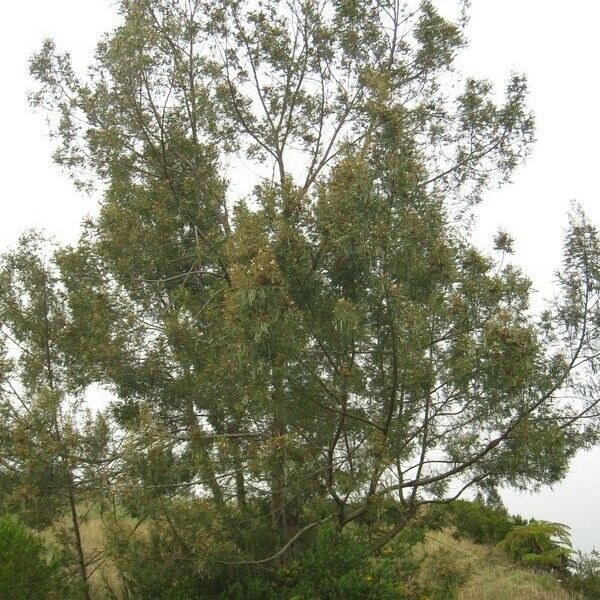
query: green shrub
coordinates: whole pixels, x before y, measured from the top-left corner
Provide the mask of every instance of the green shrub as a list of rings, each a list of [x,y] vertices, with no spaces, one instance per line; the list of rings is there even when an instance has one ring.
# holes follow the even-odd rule
[[[60,565],[57,559],[48,559],[46,549],[40,540],[32,533],[14,518],[3,515],[0,519],[0,597],[4,600],[21,600],[63,598],[68,598],[68,591],[60,576]]]
[[[303,552],[298,560],[290,564],[286,570],[290,585],[287,598],[297,600],[312,600],[316,598],[323,600],[397,600],[401,598],[397,585],[387,579],[383,572],[374,570],[366,545],[362,543],[348,532],[339,533],[334,526],[328,525],[317,531],[312,544]]]
[[[236,549],[223,536],[219,536],[221,518],[199,502],[190,507],[183,503],[173,507],[168,520],[157,514],[136,531],[126,523],[114,524],[106,530],[107,549],[118,574],[122,588],[130,600],[312,600],[411,600],[423,598],[424,589],[431,590],[430,598],[443,598],[443,590],[453,590],[461,575],[444,563],[431,580],[431,586],[422,586],[417,574],[421,563],[414,555],[414,545],[424,541],[425,533],[432,523],[439,525],[439,516],[432,511],[431,519],[407,527],[375,558],[368,553],[372,540],[366,535],[368,528],[356,523],[340,532],[333,524],[324,525],[304,537],[278,567],[276,562],[258,566],[250,564],[234,566],[221,563],[229,559]],[[268,549],[253,549],[253,555],[265,555]],[[241,559],[245,555],[237,547]]]
[[[566,571],[572,551],[569,532],[567,527],[563,524],[543,521],[533,521],[528,524],[514,527],[500,544],[515,561],[525,566],[534,567],[546,570]]]
[[[477,543],[497,543],[504,539],[509,532],[517,525],[523,525],[524,521],[519,517],[510,516],[503,507],[491,507],[478,500],[470,502],[461,500],[455,502],[450,509],[458,535],[465,535]]]
[[[380,555],[375,562],[375,568],[378,575],[382,580],[395,583],[402,598],[411,599],[416,598],[420,599],[424,596],[423,587],[418,578],[418,574],[424,560],[424,557],[415,552],[415,545],[425,543],[425,536],[428,529],[428,522],[424,525],[413,523],[405,528],[391,541],[383,548]]]
[[[266,572],[260,573],[250,571],[248,567],[242,567],[238,574],[238,580],[219,596],[220,600],[318,600],[404,600],[399,583],[390,569],[383,567],[380,561],[374,561],[369,557],[366,545],[348,532],[341,533],[333,526],[325,526],[316,531],[311,541],[302,548],[296,549],[297,557],[279,568],[270,578]]]
[[[584,597],[593,600],[600,598],[600,552],[594,550],[586,554],[578,552],[576,557],[572,564],[572,571],[570,576],[564,580],[564,585],[569,591],[578,593]]]
[[[114,526],[107,531],[108,551],[115,564],[122,586],[126,593],[126,597],[132,600],[188,600],[210,598],[203,592],[209,587],[201,556],[195,557],[169,529],[161,527],[151,522],[143,533],[136,535],[130,528]]]
[[[240,578],[219,596],[219,600],[281,600],[283,597],[281,590],[278,590],[274,583],[265,576],[258,576],[247,574],[240,574]]]

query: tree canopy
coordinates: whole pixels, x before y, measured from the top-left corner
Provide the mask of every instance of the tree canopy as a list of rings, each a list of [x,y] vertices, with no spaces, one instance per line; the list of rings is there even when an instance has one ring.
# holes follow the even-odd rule
[[[539,312],[531,309],[532,282],[509,260],[513,240],[499,231],[492,254],[479,250],[471,240],[472,210],[490,186],[506,182],[531,149],[534,133],[524,76],[512,75],[500,100],[489,82],[461,77],[453,67],[464,44],[464,16],[443,17],[431,1],[405,5],[401,0],[120,0],[120,24],[101,40],[87,75],[79,75],[51,40],[32,58],[33,104],[49,112],[56,160],[82,188],[97,190],[99,213],[85,223],[79,244],[50,252],[27,241],[3,262],[0,325],[10,347],[2,371],[2,402],[9,426],[3,437],[0,477],[14,487],[30,463],[14,449],[21,422],[29,422],[32,402],[56,406],[99,383],[114,392],[110,410],[67,445],[56,432],[67,426],[48,423],[62,464],[67,464],[67,489],[90,493],[135,517],[168,524],[187,557],[201,565],[271,564],[284,559],[309,531],[328,520],[341,530],[356,521],[370,523],[370,546],[375,553],[418,516],[421,505],[452,501],[469,488],[494,489],[500,485],[534,486],[561,480],[575,451],[597,441],[597,364],[600,285],[598,232],[577,208],[569,218],[555,297]],[[375,515],[390,514],[383,525]]]

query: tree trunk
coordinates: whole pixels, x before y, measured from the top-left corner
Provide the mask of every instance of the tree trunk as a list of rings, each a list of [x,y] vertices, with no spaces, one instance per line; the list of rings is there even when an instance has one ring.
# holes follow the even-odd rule
[[[85,600],[90,600],[88,578],[84,552],[81,537],[80,527],[77,512],[75,499],[73,491],[72,477],[69,473],[69,480],[68,495],[73,529],[78,562],[78,568],[82,582],[83,588],[83,595]]]
[[[272,432],[275,444],[273,451],[272,482],[271,493],[271,507],[273,528],[277,531],[282,542],[287,542],[289,537],[289,528],[286,507],[285,440],[286,428],[282,413],[284,398],[282,382],[280,376],[274,376],[273,398],[273,421]]]
[[[235,473],[236,495],[238,506],[242,512],[247,512],[247,507],[245,485],[243,469],[243,465],[240,452],[240,444],[239,440],[234,442],[233,456]]]
[[[200,426],[191,401],[187,401],[186,409],[190,431],[190,438],[192,449],[199,460],[200,474],[203,480],[209,488],[213,496],[215,503],[219,506],[224,506],[224,498],[222,489],[218,482],[209,452],[207,446],[208,442],[203,438],[203,432]]]

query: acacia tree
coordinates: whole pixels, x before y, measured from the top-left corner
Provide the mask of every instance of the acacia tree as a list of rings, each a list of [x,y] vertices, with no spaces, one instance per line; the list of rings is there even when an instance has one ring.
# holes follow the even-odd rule
[[[79,246],[63,250],[57,258],[78,337],[78,359],[87,377],[114,386],[114,412],[132,440],[123,481],[151,506],[185,495],[215,504],[232,543],[221,558],[224,563],[267,562],[280,558],[308,531],[328,519],[343,527],[393,500],[394,522],[385,532],[373,527],[371,544],[375,552],[398,533],[425,503],[451,501],[471,486],[534,485],[560,480],[575,450],[595,441],[598,399],[595,383],[599,280],[597,231],[576,210],[568,230],[557,298],[541,316],[530,311],[530,281],[503,257],[511,251],[510,236],[498,234],[495,255],[482,254],[469,239],[470,209],[489,185],[504,182],[527,154],[533,137],[533,120],[527,108],[525,79],[516,75],[508,82],[504,101],[497,105],[489,82],[461,78],[452,70],[456,54],[465,45],[461,23],[443,18],[429,1],[412,8],[398,1],[264,0],[258,3],[220,0],[121,0],[119,26],[101,42],[87,78],[77,77],[67,56],[48,41],[30,64],[39,86],[31,100],[55,116],[56,158],[81,186],[98,185],[102,198],[98,217],[89,222]],[[266,530],[271,551],[257,555],[244,533]],[[168,522],[192,555],[195,542],[178,529],[172,512]]]

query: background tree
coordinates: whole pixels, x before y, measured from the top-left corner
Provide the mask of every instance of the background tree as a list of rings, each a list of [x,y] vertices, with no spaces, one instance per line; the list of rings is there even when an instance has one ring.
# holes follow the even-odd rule
[[[112,461],[108,456],[111,434],[108,422],[103,415],[94,416],[86,408],[83,398],[85,387],[73,367],[73,334],[55,269],[41,239],[34,233],[22,237],[17,250],[3,256],[0,266],[0,330],[5,347],[4,366],[0,375],[0,412],[3,424],[0,438],[2,495],[3,510],[17,513],[38,530],[62,522],[67,511],[69,527],[64,536],[65,548],[73,553],[76,570],[79,574],[84,597],[89,598],[87,581],[90,563],[100,557],[85,555],[81,539],[81,524],[90,508],[88,502],[97,497],[97,487],[102,485]]]
[[[62,250],[57,257],[78,348],[78,363],[86,378],[111,385],[116,395],[113,411],[129,440],[122,482],[138,505],[129,509],[166,521],[192,559],[197,543],[177,521],[177,503],[184,497],[214,503],[230,543],[213,560],[226,564],[282,561],[295,543],[324,521],[334,521],[340,529],[359,519],[368,524],[372,550],[377,552],[417,516],[422,504],[451,501],[471,486],[534,485],[560,480],[575,451],[595,441],[598,397],[594,378],[598,315],[598,242],[596,230],[576,210],[567,234],[558,297],[541,316],[530,311],[530,281],[503,257],[512,249],[507,233],[496,238],[497,254],[484,255],[469,240],[470,209],[489,185],[505,181],[528,152],[534,134],[522,76],[510,79],[503,103],[496,104],[489,82],[460,78],[451,67],[464,42],[461,25],[441,16],[430,1],[413,7],[394,1],[266,0],[258,4],[234,1],[122,0],[120,25],[100,43],[88,77],[81,79],[51,41],[32,59],[31,70],[39,85],[31,100],[55,116],[56,158],[82,187],[95,183],[103,190],[99,216],[88,223],[80,246]],[[256,172],[255,187],[240,185],[245,168]]]

